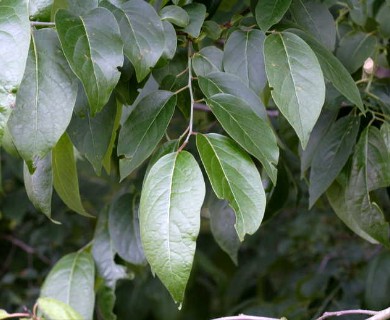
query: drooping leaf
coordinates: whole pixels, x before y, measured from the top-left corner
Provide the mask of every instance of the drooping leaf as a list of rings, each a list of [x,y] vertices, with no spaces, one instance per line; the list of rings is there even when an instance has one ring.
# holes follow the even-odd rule
[[[330,81],[331,81],[335,88],[341,93],[349,100],[353,103],[364,113],[365,111],[361,97],[359,91],[355,82],[351,76],[348,71],[340,61],[330,52],[325,48],[315,39],[306,33],[300,30],[296,29],[289,29],[289,31],[293,32],[303,39],[311,48],[315,53],[321,66],[322,71],[325,77]]]
[[[141,196],[140,211],[140,220],[141,238],[146,257],[154,273],[156,273],[171,294],[174,300],[181,303],[183,301],[185,288],[191,271],[196,244],[196,240],[200,226],[200,211],[205,195],[205,186],[201,171],[193,156],[185,151],[168,154],[158,160],[149,173],[144,184]]]
[[[351,116],[347,116],[340,119],[333,124],[323,138],[319,142],[318,147],[312,161],[310,174],[309,199],[309,207],[312,207],[313,205],[332,183],[341,171],[349,157],[355,144],[359,128],[360,121],[359,117]]]
[[[115,288],[117,280],[127,277],[126,273],[126,269],[122,266],[115,263],[114,257],[116,253],[113,245],[112,236],[109,231],[108,212],[108,208],[105,208],[100,212],[94,235],[93,241],[92,254],[99,274],[105,281],[106,285],[110,288]]]
[[[255,15],[257,23],[261,29],[265,32],[273,25],[279,22],[283,17],[287,11],[291,4],[291,0],[259,0],[255,8]]]
[[[201,28],[206,17],[206,6],[200,3],[192,3],[183,7],[183,8],[187,13],[189,17],[189,21],[188,25],[184,28],[183,27],[183,32],[185,32],[190,36],[193,38],[198,38],[200,34]]]
[[[310,33],[330,51],[332,51],[335,49],[336,37],[336,24],[332,15],[329,10],[325,4],[311,1],[305,2],[302,0],[294,0],[290,9],[295,20],[297,24]]]
[[[265,195],[260,175],[251,159],[235,142],[228,138],[217,134],[209,134],[205,135],[197,134],[197,147],[208,176],[214,191],[218,198],[227,200],[235,212],[236,216],[235,228],[239,238],[242,242],[246,234],[253,234],[259,227],[263,217],[265,208]]]
[[[95,298],[94,289],[94,283],[95,269],[93,259],[90,253],[83,252],[79,252],[69,254],[61,258],[55,265],[49,273],[46,278],[41,289],[40,298],[52,298],[60,301],[68,305],[81,315],[84,320],[91,320],[93,315],[94,303]]]
[[[160,16],[162,20],[166,20],[178,26],[179,27],[186,27],[189,23],[190,19],[189,16],[186,11],[182,8],[178,6],[174,5],[168,5],[161,9],[160,14]]]
[[[26,164],[24,164],[23,172],[24,174],[24,182],[27,194],[34,207],[39,210],[43,212],[51,220],[51,203],[53,187],[52,159],[51,153],[50,153],[43,158],[36,162],[36,171],[32,174],[30,173]]]
[[[78,179],[73,147],[72,143],[68,135],[64,134],[53,149],[52,156],[53,180],[55,190],[64,203],[72,210],[84,216],[91,217],[91,215],[86,212],[82,204],[80,197]]]
[[[66,129],[70,121],[77,93],[77,79],[71,71],[63,54],[55,31],[51,29],[42,29],[34,32],[31,44],[25,73],[16,98],[16,107],[9,118],[8,125],[14,143],[19,153],[28,165],[30,172],[34,170],[35,166],[34,162],[44,157],[54,146]]]
[[[0,145],[1,147],[4,128],[5,128],[12,108],[15,104],[15,95],[22,80],[25,69],[27,59],[30,40],[30,30],[28,0],[4,0],[0,2],[0,48],[5,48],[0,51],[0,70],[2,70],[0,74]]]
[[[351,73],[353,73],[358,70],[362,66],[364,62],[368,57],[372,56],[377,44],[377,39],[374,35],[360,31],[356,31],[345,34],[341,39],[338,47],[336,53],[337,58],[341,61],[345,68]]]
[[[113,246],[117,253],[126,261],[135,265],[143,265],[145,262],[145,257],[141,243],[140,235],[138,211],[138,205],[135,201],[134,197],[130,194],[124,194],[113,202],[109,210],[109,231],[112,241]]]
[[[76,15],[66,10],[62,9],[58,10],[55,18],[56,26],[61,44],[65,55],[73,71],[81,81],[87,95],[91,111],[92,117],[103,108],[109,100],[110,96],[120,77],[119,67],[123,66],[123,44],[120,35],[118,24],[113,14],[104,8],[96,8],[81,16]]]
[[[78,320],[82,319],[82,316],[69,305],[57,299],[45,297],[46,298],[38,298],[37,302],[39,309],[43,314],[47,320],[56,320],[61,319],[74,320]]]
[[[163,59],[170,60],[174,58],[177,48],[177,39],[176,32],[172,24],[167,21],[163,21],[162,24],[163,24],[164,36],[165,41],[164,48],[161,58]]]
[[[114,13],[119,25],[124,45],[124,52],[131,62],[135,69],[136,73],[137,81],[140,82],[149,74],[150,70],[157,62],[163,53],[164,47],[164,31],[162,23],[159,17],[153,7],[145,1],[141,0],[131,0],[124,3],[119,7],[116,7],[106,1],[104,1],[100,4],[107,8]]]
[[[139,102],[124,124],[119,134],[117,151],[119,156],[124,156],[120,161],[120,172],[122,180],[132,172],[136,168],[148,157],[149,157],[163,136],[173,114],[176,103],[176,97],[172,92],[164,91],[155,91],[148,95]]]
[[[199,52],[197,52],[193,55],[192,62],[192,66],[196,75],[204,77],[213,72],[222,71],[223,51],[214,46],[203,47]]]
[[[259,96],[264,88],[267,81],[264,64],[263,50],[263,46],[265,35],[262,31],[255,29],[248,31],[234,31],[229,37],[225,45],[224,51],[223,64],[224,70],[229,73],[236,75]]]
[[[223,72],[213,72],[208,74],[204,77],[199,75],[198,83],[204,95],[208,98],[218,93],[226,93],[240,98],[246,102],[256,114],[262,118],[262,119],[267,120],[267,115],[265,107],[257,94],[252,90],[248,87],[235,75]]]
[[[276,104],[282,113],[295,130],[301,142],[302,148],[305,149],[311,132],[320,114],[325,98],[325,87],[323,75],[318,61],[314,53],[308,45],[300,37],[288,32],[273,34],[267,37],[264,44],[265,65],[269,83],[272,88],[271,94]]]
[[[276,167],[279,156],[279,152],[276,137],[269,123],[256,115],[245,101],[230,94],[221,93],[212,96],[206,100],[212,111],[225,130],[234,138],[237,143],[254,156],[261,162],[266,172],[274,184],[276,183],[277,171]]]
[[[81,84],[80,83],[76,102],[72,119],[67,130],[67,132],[73,143],[79,152],[86,157],[93,166],[96,173],[100,176],[103,159],[108,149],[110,143],[117,111],[116,100],[113,94],[104,109],[94,117],[91,116],[87,98]]]
[[[106,286],[102,286],[97,290],[96,299],[96,312],[98,316],[98,319],[103,320],[117,320],[117,316],[113,313],[113,310],[115,305],[116,297],[115,293],[115,289]]]

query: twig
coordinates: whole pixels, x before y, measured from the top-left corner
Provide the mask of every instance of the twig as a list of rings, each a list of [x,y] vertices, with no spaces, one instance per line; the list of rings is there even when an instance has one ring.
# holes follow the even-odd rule
[[[53,22],[43,22],[35,21],[31,21],[30,24],[32,26],[47,26],[54,27],[55,25],[55,23]]]
[[[371,317],[366,320],[383,320],[390,319],[390,307],[381,311],[377,312],[377,314],[372,317]]]
[[[355,309],[357,310],[345,310],[333,312],[326,312],[319,318],[316,320],[321,320],[326,319],[331,317],[346,316],[344,315],[358,314],[375,315],[379,312],[376,311],[368,310]],[[380,318],[383,319],[387,319],[385,318]]]
[[[237,316],[234,316],[224,317],[213,319],[214,320],[287,320],[287,319],[283,317],[281,318],[275,318],[263,317],[253,316],[241,314]]]

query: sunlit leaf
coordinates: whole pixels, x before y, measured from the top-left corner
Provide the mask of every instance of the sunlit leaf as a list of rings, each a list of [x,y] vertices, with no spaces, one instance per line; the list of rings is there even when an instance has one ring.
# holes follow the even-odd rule
[[[189,24],[189,20],[190,20],[189,16],[185,10],[178,6],[173,5],[170,5],[163,7],[159,14],[162,20],[166,20],[180,27],[185,27]]]
[[[68,304],[56,299],[46,297],[44,298],[38,298],[37,302],[39,309],[43,314],[47,320],[56,320],[60,319],[75,320],[79,320],[83,317]]]

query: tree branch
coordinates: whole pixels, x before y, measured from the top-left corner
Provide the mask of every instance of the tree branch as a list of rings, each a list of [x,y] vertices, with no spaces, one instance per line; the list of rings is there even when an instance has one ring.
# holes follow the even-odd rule
[[[287,319],[283,317],[281,318],[275,318],[263,317],[253,316],[241,314],[237,316],[232,316],[226,317],[216,318],[212,320],[287,320]]]
[[[346,316],[344,315],[358,314],[375,315],[379,312],[376,311],[368,310],[355,309],[357,310],[345,310],[333,312],[326,312],[319,318],[317,318],[317,320],[321,320],[326,319],[331,317]]]
[[[30,21],[30,25],[33,26],[39,26],[54,27],[55,25],[55,23],[53,22],[44,22],[34,21]]]
[[[367,319],[368,320],[383,320],[390,319],[390,307],[388,308],[378,312],[374,316]]]

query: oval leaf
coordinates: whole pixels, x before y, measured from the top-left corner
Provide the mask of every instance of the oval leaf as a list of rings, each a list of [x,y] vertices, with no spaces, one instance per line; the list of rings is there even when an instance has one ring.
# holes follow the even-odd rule
[[[363,104],[357,85],[343,64],[329,51],[325,48],[315,39],[303,31],[296,29],[290,29],[288,30],[296,34],[304,40],[309,45],[316,55],[320,64],[323,74],[333,85],[337,90],[353,103],[365,114],[365,110]]]
[[[78,252],[66,255],[58,261],[49,273],[45,280],[41,289],[40,297],[47,298],[52,298],[60,301],[68,305],[81,315],[84,320],[91,320],[93,316],[94,302],[95,297],[94,290],[94,285],[95,269],[93,260],[91,254],[84,252]]]
[[[305,149],[311,132],[320,114],[325,98],[325,87],[323,75],[318,61],[314,53],[308,45],[299,37],[291,33],[285,32],[286,33],[273,34],[267,37],[264,44],[265,65],[269,83],[273,90],[271,91],[274,101],[282,113],[295,130],[301,142],[302,148]]]
[[[152,269],[158,276],[169,291],[176,302],[183,302],[185,288],[191,271],[196,244],[196,239],[198,235],[200,226],[200,211],[205,195],[205,187],[201,170],[192,155],[184,151],[179,153],[170,153],[159,159],[150,171],[145,181],[141,196],[140,211],[140,218],[141,238],[146,257]]]
[[[259,96],[264,88],[267,81],[265,72],[263,52],[263,46],[265,35],[262,31],[254,29],[249,31],[234,31],[229,37],[225,45],[224,51],[223,64],[224,70],[229,73],[236,75]]]
[[[24,164],[23,172],[24,174],[24,182],[27,194],[30,200],[36,209],[41,211],[51,220],[51,203],[53,187],[52,159],[51,153],[50,153],[36,163],[36,171],[32,174],[30,173],[26,164]]]
[[[192,3],[183,7],[183,8],[187,13],[189,17],[189,22],[187,26],[183,29],[183,31],[193,38],[197,38],[199,37],[202,26],[206,17],[206,8],[204,4],[198,3]]]
[[[162,59],[171,60],[175,55],[177,48],[177,37],[176,32],[172,24],[167,21],[163,21],[162,24],[163,24],[164,36],[165,40],[164,45],[164,49],[161,57]]]
[[[0,48],[6,48],[6,50],[0,50],[0,70],[3,70],[0,74],[0,145],[1,147],[3,132],[5,127],[12,107],[15,103],[15,94],[22,80],[25,69],[28,54],[30,39],[30,28],[28,4],[28,0],[4,0],[0,2]]]
[[[279,22],[287,11],[291,4],[291,0],[258,0],[255,10],[255,16],[257,23],[261,29],[265,32],[273,25]]]
[[[277,172],[276,166],[279,158],[279,152],[276,137],[269,123],[257,116],[243,100],[232,95],[221,93],[210,97],[207,101],[207,103],[223,127],[236,141],[240,145],[247,151],[257,158],[262,164],[266,172],[275,185],[276,184]]]
[[[13,111],[8,122],[8,127],[12,135],[14,144],[32,172],[35,166],[34,162],[44,157],[54,146],[65,131],[70,121],[77,94],[77,78],[73,75],[63,54],[55,31],[51,29],[42,29],[34,32],[30,48],[25,74],[16,98],[16,107]]]
[[[192,62],[192,66],[197,76],[205,76],[213,72],[220,71],[222,70],[223,51],[214,46],[203,47],[199,52],[197,52],[193,55]]]
[[[163,26],[161,20],[152,6],[143,0],[130,0],[121,5],[121,7],[116,7],[104,0],[101,4],[113,12],[118,22],[124,45],[124,52],[134,67],[136,72],[137,81],[140,82],[149,74],[151,68],[157,63],[163,52],[165,43]]]
[[[135,265],[143,265],[145,262],[145,257],[141,243],[139,226],[138,207],[135,203],[132,194],[124,194],[111,204],[109,211],[109,231],[113,246],[118,254],[126,261]]]
[[[164,91],[155,91],[143,98],[137,105],[125,122],[119,134],[118,145],[117,151],[119,156],[124,156],[120,161],[120,167],[121,181],[126,177],[148,157],[149,157],[163,136],[168,125],[172,117],[176,103],[176,97],[172,92]]]
[[[62,9],[58,10],[55,18],[56,26],[63,50],[68,61],[73,71],[80,79],[84,87],[90,105],[92,117],[101,110],[108,101],[110,96],[120,77],[119,67],[123,66],[123,44],[121,39],[118,25],[113,14],[104,8],[96,8],[81,16],[77,16],[66,10]]]
[[[160,14],[160,16],[162,20],[166,20],[180,27],[186,27],[189,23],[189,17],[186,11],[180,7],[175,5],[168,5],[161,9]]]
[[[265,206],[265,195],[260,175],[248,154],[241,150],[237,144],[229,138],[216,134],[209,134],[205,135],[197,134],[197,147],[213,189],[218,198],[227,200],[235,212],[236,216],[236,220],[235,227],[240,240],[243,241],[246,234],[252,234],[259,228],[264,214]]]
[[[83,317],[71,307],[67,304],[63,302],[56,299],[50,298],[38,298],[37,302],[39,309],[43,314],[47,320],[67,319],[68,320],[79,320]]]
[[[72,210],[84,216],[91,217],[85,210],[82,204],[80,197],[78,179],[73,147],[70,139],[67,134],[64,134],[59,141],[53,150],[52,154],[53,180],[56,192],[66,205]]]
[[[359,128],[360,121],[359,117],[352,116],[348,116],[340,119],[333,124],[325,136],[321,140],[319,143],[312,161],[310,175],[309,198],[309,207],[312,207],[313,205],[332,183],[339,174],[346,163],[350,155],[355,144]]]

